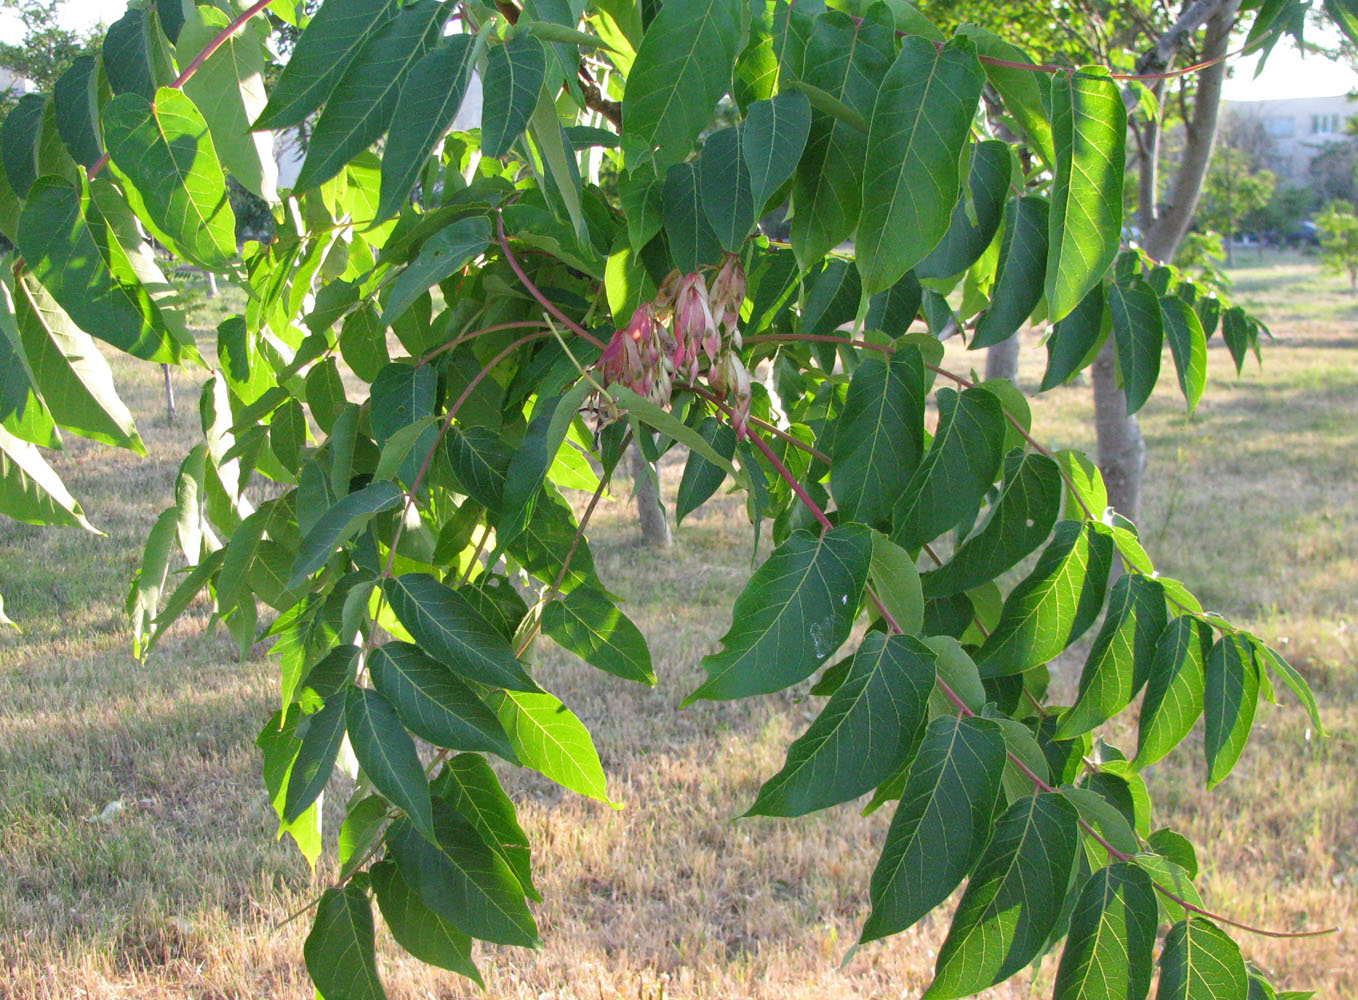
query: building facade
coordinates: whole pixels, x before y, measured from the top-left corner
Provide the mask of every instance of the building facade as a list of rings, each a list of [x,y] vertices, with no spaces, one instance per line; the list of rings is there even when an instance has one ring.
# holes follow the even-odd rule
[[[1229,115],[1248,121],[1258,121],[1267,140],[1268,150],[1264,157],[1266,167],[1276,175],[1280,183],[1293,186],[1306,186],[1311,163],[1327,144],[1348,139],[1347,121],[1358,113],[1358,99],[1349,94],[1328,97],[1316,97],[1223,103],[1223,110]]]

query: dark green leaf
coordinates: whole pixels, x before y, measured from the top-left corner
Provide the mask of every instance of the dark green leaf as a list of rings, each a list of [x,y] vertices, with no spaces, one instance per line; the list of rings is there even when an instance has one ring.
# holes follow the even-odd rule
[[[591,798],[608,803],[605,775],[588,729],[554,696],[545,692],[529,693],[510,691],[495,691],[488,698],[510,739],[519,762],[571,790]]]
[[[941,241],[914,270],[921,279],[945,279],[961,273],[977,261],[993,241],[1001,223],[1010,181],[1011,155],[1009,145],[996,139],[975,143],[970,157],[969,190],[960,194],[951,214],[948,228]],[[974,217],[968,210],[969,199]]]
[[[698,183],[704,215],[724,250],[731,253],[738,253],[755,222],[756,212],[749,169],[742,152],[744,128],[728,127],[712,134],[705,140],[698,161]]]
[[[930,448],[894,503],[892,540],[908,549],[915,549],[958,524],[970,509],[974,510],[996,480],[1003,459],[1006,422],[1000,399],[986,388],[972,387],[960,393],[942,388],[936,394],[940,419]]]
[[[1076,72],[1053,74],[1051,88],[1051,120],[1057,160],[1051,198],[1050,230],[1045,287],[1050,321],[1059,321],[1075,308],[1107,271],[1117,254],[1121,238],[1126,117],[1121,89],[1105,70],[1088,68]]]
[[[1098,282],[1073,310],[1053,326],[1046,342],[1048,362],[1039,390],[1044,392],[1064,383],[1093,361],[1105,333],[1105,285]]]
[[[562,446],[572,421],[576,419],[585,398],[594,388],[588,379],[581,379],[561,396],[545,397],[540,395],[535,404],[528,428],[508,467],[503,494],[503,515],[497,523],[497,540],[500,545],[509,545],[524,531],[532,519],[548,471]]]
[[[984,65],[988,80],[1003,97],[1005,108],[1018,122],[1034,151],[1051,167],[1056,161],[1051,124],[1049,120],[1047,89],[1040,73],[1022,66],[1032,64],[1032,60],[1018,47],[975,25],[962,24],[957,33],[972,40],[981,56],[987,60]]]
[[[1136,413],[1149,397],[1158,379],[1164,338],[1163,323],[1158,299],[1149,284],[1138,276],[1126,282],[1113,282],[1109,284],[1108,300],[1112,317],[1112,326],[1122,384],[1127,400],[1127,413]]]
[[[494,770],[486,760],[478,754],[461,753],[448,760],[433,785],[434,793],[450,803],[477,831],[484,843],[502,858],[515,875],[525,893],[536,901],[542,899],[532,884],[530,843],[519,824],[514,805],[501,786]]]
[[[1167,624],[1167,606],[1163,587],[1156,580],[1138,573],[1126,573],[1114,584],[1109,597],[1107,613],[1084,666],[1075,705],[1063,715],[1056,734],[1056,739],[1067,739],[1096,728],[1127,706],[1150,674],[1157,649],[1157,642]]]
[[[442,441],[444,453],[459,484],[468,495],[493,511],[501,510],[506,474],[515,452],[494,432],[482,426],[452,426]]]
[[[820,536],[805,530],[794,531],[753,574],[735,603],[732,626],[722,640],[724,651],[706,656],[702,664],[709,677],[684,703],[689,704],[701,698],[719,700],[747,697],[781,690],[808,677],[837,650],[848,636],[866,580],[872,556],[872,533],[862,525],[838,525]]]
[[[863,180],[862,209],[856,244],[856,258],[868,296],[887,289],[932,251],[947,230],[960,185],[959,162],[985,78],[971,43],[957,38],[940,49],[921,36],[907,36],[893,65],[882,80],[870,123]]]
[[[57,128],[72,158],[78,163],[89,168],[103,153],[100,129],[97,94],[99,65],[94,55],[84,54],[75,58],[53,86],[53,101]],[[0,145],[4,138],[0,134]]]
[[[520,33],[505,44],[493,46],[488,53],[482,112],[482,151],[486,156],[497,157],[504,155],[524,130],[538,103],[542,89],[546,66],[546,52],[541,42],[531,35]]]
[[[374,930],[370,904],[365,888],[357,881],[350,881],[346,886],[328,888],[321,897],[312,928],[304,944],[304,953],[307,970],[318,991],[333,1000],[385,1000],[385,994],[377,973]]]
[[[504,687],[518,691],[538,691],[537,686],[528,675],[503,636],[477,612],[468,599],[428,574],[411,573],[384,581],[384,590],[394,613],[423,650],[462,677],[493,687]]]
[[[393,113],[390,135],[382,159],[380,195],[376,218],[382,221],[398,212],[414,187],[428,157],[452,123],[465,96],[471,69],[472,35],[458,34],[447,38],[415,65]]]
[[[1211,921],[1198,917],[1192,917],[1174,925],[1166,935],[1160,959],[1160,980],[1155,1000],[1248,1000],[1248,979],[1246,967],[1237,944]]]
[[[832,456],[830,488],[843,519],[876,525],[890,517],[893,503],[907,487],[923,456],[925,398],[930,386],[921,353],[909,345],[898,350],[886,360],[866,358],[853,373],[843,410],[836,423]]]
[[[387,860],[374,865],[369,872],[382,915],[398,944],[413,956],[422,962],[458,973],[483,986],[482,980],[471,957],[472,939],[425,905],[407,883],[394,862]]]
[[[307,727],[301,738],[301,745],[289,776],[283,816],[284,822],[290,824],[296,821],[318,797],[327,784],[345,734],[345,698],[340,694],[328,699],[326,705],[306,719]]]
[[[1097,871],[1085,884],[1072,912],[1067,941],[1059,966],[1053,993],[1054,1000],[1144,1000],[1149,990],[1158,917],[1156,895],[1150,876],[1136,865],[1122,862]]]
[[[20,199],[26,199],[39,173],[39,146],[47,104],[47,95],[34,93],[23,95],[6,117],[0,129],[0,150],[9,184]]]
[[[1196,312],[1182,299],[1175,296],[1161,296],[1160,301],[1163,328],[1175,363],[1179,382],[1190,412],[1195,409],[1205,389],[1207,360],[1206,349],[1206,336]]]
[[[796,816],[854,799],[881,783],[906,761],[919,739],[927,717],[927,701],[935,681],[934,652],[913,637],[870,632],[849,664],[847,675],[808,730],[790,745],[784,767],[763,785],[747,815]]]
[[[484,216],[473,216],[456,221],[440,230],[425,243],[418,254],[397,278],[385,300],[379,324],[389,325],[409,309],[420,296],[461,269],[488,247],[490,234],[489,222]]]
[[[102,64],[113,94],[136,93],[149,101],[154,97],[157,83],[152,59],[150,31],[146,10],[130,7],[126,13],[107,30],[102,45]]]
[[[276,84],[271,88],[268,105],[254,123],[254,129],[282,129],[300,124],[327,99],[364,47],[397,13],[400,0],[332,0],[320,8],[298,40]]]
[[[564,648],[592,665],[621,678],[653,685],[656,680],[645,638],[639,630],[603,593],[586,587],[579,587],[561,599],[550,602],[542,611],[542,631]]]
[[[997,577],[1020,562],[1049,536],[1059,514],[1062,495],[1060,468],[1054,460],[1035,453],[1024,453],[1014,450],[1005,457],[1003,484],[981,529],[960,546],[949,561],[938,569],[922,575],[924,594],[929,597],[942,597],[969,590]]]
[[[1139,742],[1135,766],[1145,767],[1161,759],[1187,736],[1203,709],[1205,681],[1205,658],[1211,642],[1210,628],[1198,618],[1186,615],[1171,621],[1158,639],[1140,715]]]
[[[534,506],[531,518],[523,531],[506,546],[508,553],[525,569],[543,583],[555,586],[560,577],[559,589],[566,594],[582,584],[602,588],[594,568],[592,554],[586,540],[582,537],[576,542],[578,527],[570,505],[552,488],[543,489],[543,496]],[[568,565],[564,560],[569,552],[572,556]]]
[[[679,269],[687,273],[715,263],[720,258],[722,247],[721,242],[708,219],[703,202],[699,164],[695,161],[672,165],[667,171],[663,188],[663,219],[671,256]]]
[[[700,507],[715,494],[725,480],[726,472],[722,467],[710,461],[697,451],[690,451],[686,462],[677,493],[675,507],[675,521],[677,526],[685,516]],[[729,461],[735,453],[735,431],[727,421],[710,416],[705,418],[696,430],[710,446]]]
[[[624,149],[629,163],[651,163],[657,174],[685,157],[700,132],[709,125],[715,105],[730,87],[731,72],[741,41],[741,6],[738,0],[670,0],[662,6],[644,34],[628,77],[622,105]]]
[[[934,982],[924,996],[929,1000],[953,1000],[965,997],[1006,979],[1033,960],[1049,937],[1062,908],[1080,841],[1076,810],[1059,794],[1041,793],[1016,801],[996,822],[991,840],[975,869],[955,913],[950,931],[940,950]]]
[[[1047,662],[1066,649],[1092,625],[1102,607],[1113,555],[1113,543],[1107,536],[1076,520],[1058,523],[1053,538],[1028,576],[1014,588],[1004,603],[999,622],[975,656],[983,678],[1020,673]]]
[[[905,930],[945,900],[971,869],[989,837],[1005,762],[1005,743],[1002,730],[992,720],[943,716],[931,722],[909,773],[871,881],[872,912],[863,927],[861,942],[875,940]]]
[[[1256,641],[1254,644],[1256,659],[1262,671],[1265,666],[1273,673],[1277,673],[1282,681],[1293,693],[1309,714],[1312,724],[1321,736],[1325,732],[1314,694],[1304,677],[1274,649]]]
[[[1242,371],[1243,365],[1250,342],[1249,321],[1242,308],[1237,306],[1222,311],[1221,316],[1222,335],[1238,374]]]
[[[337,175],[349,161],[386,133],[411,69],[439,39],[443,23],[451,12],[449,5],[431,0],[419,0],[382,25],[364,44],[352,64],[348,66],[327,98],[325,106],[311,132],[304,161],[293,188],[300,192],[317,186]]]
[[[428,835],[433,829],[429,789],[414,744],[389,701],[375,690],[351,686],[345,701],[345,722],[353,752],[360,765],[378,791],[409,816],[417,828]]]
[[[345,319],[339,338],[340,353],[348,367],[363,381],[372,383],[389,360],[386,342],[386,330],[372,305],[365,302]]]
[[[396,506],[404,496],[399,487],[388,481],[378,481],[344,497],[324,514],[304,537],[287,585],[290,589],[299,586],[312,574],[327,562],[337,545],[343,545],[376,514]]]
[[[371,384],[370,417],[374,439],[379,446],[386,444],[396,433],[434,412],[438,379],[433,369],[429,367],[393,362],[383,367]]]
[[[791,177],[806,145],[811,123],[811,107],[804,94],[790,91],[751,104],[741,128],[740,151],[749,174],[754,215],[761,215],[771,199]]]
[[[1210,788],[1223,780],[1233,768],[1248,738],[1256,709],[1260,683],[1259,667],[1245,638],[1237,634],[1221,636],[1213,645],[1206,658],[1204,703],[1205,733],[1204,746],[1208,768],[1207,784]]]
[[[980,317],[970,348],[977,349],[993,346],[1006,340],[1015,333],[1036,307],[1042,295],[1041,278],[1045,268],[1047,255],[1047,204],[1044,199],[1030,196],[1009,201],[1006,211],[1006,221],[996,280],[989,307]]]

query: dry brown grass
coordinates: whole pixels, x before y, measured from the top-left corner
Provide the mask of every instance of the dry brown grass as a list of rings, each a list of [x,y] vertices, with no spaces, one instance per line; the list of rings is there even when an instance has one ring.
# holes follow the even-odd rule
[[[120,372],[152,454],[147,462],[74,444],[58,464],[109,538],[0,525],[0,591],[25,633],[0,637],[0,999],[310,997],[299,954],[306,921],[273,927],[324,885],[288,846],[275,843],[251,739],[277,697],[274,667],[260,659],[237,664],[230,641],[186,619],[147,667],[133,663],[120,603],[145,530],[170,495],[174,458],[193,436],[190,413],[173,429],[159,420],[158,371],[125,367]],[[697,663],[723,632],[749,557],[749,531],[737,503],[725,499],[684,523],[674,551],[661,557],[638,550],[624,489],[599,514],[592,540],[601,572],[652,642],[660,684],[654,690],[622,685],[544,648],[540,673],[594,731],[622,812],[579,799],[528,775],[509,778],[533,844],[546,902],[537,910],[547,947],[536,953],[483,949],[488,996],[504,999],[909,997],[925,983],[946,922],[935,918],[840,965],[866,909],[865,883],[887,820],[842,808],[798,821],[733,821],[813,711],[796,692],[746,703],[676,707],[701,675]],[[1358,368],[1354,301],[1305,263],[1240,273],[1281,340],[1237,382],[1219,345],[1212,350],[1210,395],[1191,423],[1171,393],[1161,390],[1147,409],[1151,485],[1142,530],[1156,559],[1217,607],[1281,642],[1316,686],[1332,737],[1307,740],[1305,718],[1285,694],[1283,707],[1260,711],[1254,739],[1233,776],[1213,795],[1203,794],[1198,737],[1152,772],[1161,823],[1181,829],[1201,845],[1209,904],[1251,922],[1290,928],[1337,923],[1340,936],[1288,943],[1243,935],[1247,955],[1288,987],[1322,987],[1325,996],[1358,997],[1352,933],[1358,928],[1358,658],[1352,613],[1358,574]],[[392,997],[474,997],[466,983],[399,958],[383,940],[383,969]],[[1062,444],[1087,444],[1088,390],[1061,390],[1037,406],[1037,432]],[[1037,381],[1043,351],[1025,349],[1024,382]],[[125,809],[109,823],[87,821],[116,799]],[[1021,984],[997,995],[1027,995]]]

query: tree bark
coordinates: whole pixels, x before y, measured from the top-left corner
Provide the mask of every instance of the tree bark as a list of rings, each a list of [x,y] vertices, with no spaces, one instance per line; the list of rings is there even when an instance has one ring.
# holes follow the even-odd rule
[[[172,382],[170,364],[162,364],[166,402],[167,423],[174,425],[177,419],[177,411]]]
[[[657,477],[638,444],[631,446],[631,468],[639,522],[643,542],[647,547],[663,549],[671,545],[671,536],[666,514],[658,496]]]
[[[1198,74],[1191,119],[1186,125],[1186,143],[1183,158],[1177,169],[1164,212],[1158,212],[1155,198],[1159,134],[1153,134],[1139,165],[1141,202],[1138,213],[1145,251],[1156,261],[1171,262],[1190,225],[1199,199],[1215,141],[1226,65],[1223,59]],[[1108,492],[1110,506],[1130,520],[1137,520],[1146,458],[1144,441],[1135,416],[1127,414],[1125,395],[1118,383],[1115,348],[1110,338],[1091,367],[1099,464]],[[1206,21],[1203,59],[1221,59],[1225,54],[1241,0],[1198,0],[1187,8],[1176,23],[1138,63],[1138,72],[1161,72],[1170,65],[1183,41]],[[1129,104],[1135,104],[1135,92],[1128,88],[1124,95]]]
[[[987,352],[985,374],[985,379],[1005,378],[1016,384],[1018,379],[1020,339],[1019,334],[1015,333],[1005,340],[988,348]]]

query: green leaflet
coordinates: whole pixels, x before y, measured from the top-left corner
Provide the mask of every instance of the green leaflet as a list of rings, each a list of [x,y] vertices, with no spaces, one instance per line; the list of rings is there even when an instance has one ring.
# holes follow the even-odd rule
[[[908,775],[870,885],[872,908],[859,940],[864,943],[903,931],[941,903],[971,870],[989,836],[1006,756],[1003,732],[995,722],[977,717],[941,716],[930,723]]]
[[[385,841],[405,881],[417,894],[424,905],[467,935],[498,944],[537,947],[539,940],[536,924],[524,901],[521,884],[504,860],[482,840],[474,826],[441,797],[434,797],[433,801],[434,831],[427,840],[407,820],[398,820],[388,828]]]
[[[1313,725],[1319,734],[1324,735],[1325,731],[1314,695],[1304,677],[1275,650],[1255,640],[1253,644],[1257,663],[1262,659],[1261,670],[1265,664],[1273,672],[1278,674],[1280,678],[1307,711]]]
[[[1207,361],[1205,333],[1196,312],[1181,298],[1170,295],[1159,298],[1163,329],[1175,363],[1179,383],[1191,413],[1195,409],[1205,389]]]
[[[1051,249],[1047,261],[1045,288],[1050,319],[1057,322],[1073,310],[1107,271],[1118,251],[1121,236],[1125,148],[1126,112],[1119,86],[1104,69],[1086,68],[1077,72],[1053,74],[1051,86],[1051,116],[1056,158],[1049,224]]]
[[[1184,615],[1170,622],[1159,637],[1141,710],[1138,749],[1134,764],[1141,769],[1161,759],[1187,736],[1196,720],[1202,712],[1205,686],[1205,659],[1211,643],[1211,629],[1197,617]]]
[[[0,283],[0,424],[16,437],[41,447],[61,448],[61,439],[52,415],[39,392],[36,375],[32,372],[25,356],[26,348],[21,342],[18,321],[8,287]],[[19,288],[21,297],[24,289]]]
[[[178,363],[184,351],[167,326],[165,317],[137,277],[127,253],[117,241],[102,214],[91,200],[89,187],[81,180],[79,189],[56,177],[44,177],[34,184],[20,217],[17,244],[30,270],[80,328],[137,357],[154,362]]]
[[[909,759],[927,719],[927,700],[935,682],[934,652],[913,637],[871,632],[852,658],[847,675],[808,730],[789,747],[784,767],[764,784],[746,815],[797,816],[854,799],[878,785]]]
[[[538,687],[528,675],[505,639],[473,606],[462,594],[427,574],[412,573],[385,580],[382,586],[394,613],[424,652],[435,658],[461,677],[489,686],[528,692],[538,691]]]
[[[657,177],[649,166],[639,166],[619,180],[619,198],[626,215],[629,244],[634,252],[640,252],[665,225],[663,193],[665,178]]]
[[[380,370],[370,385],[369,417],[374,440],[381,449],[401,432],[433,416],[439,379],[431,367],[397,362],[391,362]],[[399,478],[408,485],[412,484],[426,456],[435,445],[438,430],[431,424],[426,424],[399,467]]]
[[[1029,69],[986,62],[984,68],[989,81],[1003,97],[1006,109],[1019,123],[1035,152],[1051,167],[1056,161],[1052,129],[1048,115],[1047,98],[1040,74]],[[962,24],[957,34],[972,40],[980,56],[1006,63],[1032,64],[1032,60],[1022,50],[980,27],[970,24]]]
[[[131,414],[117,394],[110,368],[91,337],[78,328],[39,283],[25,273],[15,280],[15,313],[18,332],[27,363],[57,424],[83,437],[146,454]]]
[[[701,187],[702,179],[698,162],[686,162],[673,165],[667,170],[662,191],[664,227],[672,259],[680,271],[693,272],[704,266],[715,265],[721,254],[723,244],[708,220]]]
[[[547,486],[534,506],[532,516],[521,533],[506,545],[507,552],[541,583],[556,586],[560,576],[559,590],[567,594],[578,586],[585,585],[602,588],[597,576],[588,542],[582,537],[575,543],[578,527],[570,506],[556,490]],[[565,555],[576,545],[570,562],[565,564]]]
[[[639,629],[602,592],[586,587],[578,587],[563,598],[548,603],[542,612],[542,631],[564,648],[594,666],[618,677],[651,685],[656,682],[646,641]]]
[[[1081,636],[1093,623],[1102,607],[1113,554],[1113,541],[1090,526],[1076,521],[1062,521],[1057,525],[1053,538],[1028,576],[1014,588],[1005,601],[999,622],[974,657],[983,677],[995,677],[1019,673],[1048,662]]]
[[[93,165],[103,152],[97,99],[99,63],[93,54],[85,54],[76,57],[54,85],[52,98],[57,129],[69,153],[76,162],[87,168]]]
[[[1138,276],[1125,282],[1115,281],[1108,285],[1108,298],[1112,319],[1112,326],[1122,384],[1126,395],[1128,414],[1136,413],[1149,397],[1158,379],[1164,338],[1163,321],[1158,299],[1149,284]]]
[[[488,751],[515,763],[513,751],[495,715],[466,683],[460,680],[447,666],[427,655],[415,645],[399,642],[389,642],[371,651],[369,667],[374,687],[392,704],[403,723],[417,736],[436,746],[469,751]]]
[[[859,219],[867,135],[818,109],[812,111],[810,131],[793,179],[791,239],[799,266],[804,270],[821,261],[829,251],[853,234]],[[877,94],[877,84],[887,72],[895,56],[894,27],[870,15],[858,25],[842,11],[828,11],[816,16],[806,44],[804,66],[796,77],[842,102],[866,121],[872,114]]]
[[[934,982],[923,996],[928,1000],[952,1000],[972,994],[1008,978],[1031,961],[1046,942],[1062,908],[1080,840],[1076,810],[1058,794],[1042,792],[1016,801],[995,823],[993,834],[966,888],[938,957]]]
[[[9,184],[19,199],[26,199],[39,174],[39,145],[48,98],[41,94],[26,94],[21,97],[0,126],[0,151]]]
[[[894,503],[892,540],[908,549],[915,549],[953,527],[982,499],[995,480],[1002,461],[1006,422],[999,397],[985,388],[973,387],[960,393],[942,388],[936,394],[940,417],[931,447]]]
[[[805,95],[793,90],[751,104],[741,126],[740,152],[748,171],[754,216],[761,216],[772,198],[791,177],[806,145],[811,125],[811,106]]]
[[[582,378],[562,395],[553,397],[538,396],[528,428],[507,469],[503,493],[503,514],[497,523],[497,545],[504,546],[510,544],[527,528],[531,520],[548,473],[585,398],[593,389],[592,382]]]
[[[473,216],[456,221],[441,229],[425,242],[416,256],[398,276],[385,299],[379,325],[390,325],[411,307],[420,296],[464,267],[488,247],[490,238],[489,220],[483,216]]]
[[[465,96],[470,75],[473,40],[470,35],[453,35],[445,39],[415,65],[396,105],[387,144],[382,157],[380,194],[376,219],[383,220],[397,213],[407,200],[429,156],[452,123]]]
[[[953,208],[948,227],[941,241],[915,269],[917,276],[924,279],[945,279],[960,274],[976,262],[991,244],[1002,220],[1011,175],[1011,153],[1007,144],[996,139],[975,143],[971,153],[967,192],[960,194]],[[968,198],[971,203],[975,221],[968,211]]]
[[[439,39],[443,24],[451,12],[449,5],[431,0],[421,0],[401,10],[394,19],[382,25],[366,42],[330,92],[308,142],[306,157],[293,187],[298,193],[320,185],[338,174],[348,162],[382,136],[388,129],[402,90],[413,67]]]
[[[485,156],[496,157],[504,155],[526,127],[539,101],[546,68],[546,52],[541,42],[531,35],[520,33],[504,44],[492,46],[488,54],[482,111],[482,151]]]
[[[1212,646],[1206,658],[1204,704],[1205,731],[1204,748],[1208,767],[1207,784],[1209,788],[1223,780],[1233,768],[1248,738],[1257,705],[1260,683],[1260,668],[1245,637],[1237,634],[1222,635]]]
[[[542,774],[551,780],[579,794],[611,804],[607,796],[605,775],[588,729],[553,695],[543,692],[494,691],[486,698],[496,712],[520,763]]]
[[[1160,980],[1155,1000],[1246,1000],[1248,993],[1247,970],[1238,945],[1211,921],[1200,917],[1192,917],[1174,925],[1166,935],[1160,959]]]
[[[515,876],[525,894],[538,902],[542,898],[532,884],[530,842],[518,822],[514,804],[503,790],[493,768],[482,756],[471,753],[456,754],[447,761],[432,786],[435,795],[450,803],[474,828],[488,847],[503,859]]]
[[[300,37],[276,84],[272,87],[267,106],[253,124],[254,130],[281,129],[300,124],[326,100],[364,47],[397,13],[399,0],[331,0],[321,6]]]
[[[870,524],[883,522],[890,516],[894,500],[906,489],[923,456],[925,398],[930,384],[919,349],[906,345],[884,360],[872,357],[862,361],[852,376],[843,410],[837,421],[831,465],[830,489],[843,519]]]
[[[132,183],[127,192],[129,202],[156,236],[182,256],[206,269],[222,269],[236,256],[235,219],[227,195],[225,180],[206,121],[188,96],[179,90],[160,88],[153,103],[132,92],[118,96],[103,110],[104,136],[115,168]]]
[[[712,134],[705,139],[698,161],[698,186],[704,215],[722,248],[731,253],[738,253],[755,222],[756,208],[753,198],[751,174],[742,152],[744,128],[728,127]]]
[[[376,898],[384,920],[399,945],[420,961],[461,974],[480,985],[484,985],[471,957],[472,939],[438,914],[427,908],[405,880],[394,861],[384,859],[369,870]]]
[[[371,303],[365,303],[346,317],[339,336],[339,347],[341,355],[348,366],[363,381],[371,383],[389,360],[386,342],[386,331]]]
[[[1046,342],[1048,363],[1038,391],[1044,392],[1064,383],[1093,361],[1106,333],[1105,285],[1101,282],[1096,284],[1074,309],[1052,327]]]
[[[135,653],[140,653],[143,638],[150,632],[149,625],[155,617],[161,592],[165,584],[176,527],[177,516],[175,510],[169,509],[162,512],[148,535],[140,567],[135,576],[124,607],[132,621]]]
[[[1104,622],[1094,642],[1084,667],[1075,704],[1063,715],[1055,736],[1058,740],[1067,739],[1096,728],[1127,706],[1150,674],[1157,649],[1157,642],[1167,624],[1167,606],[1163,587],[1156,580],[1138,573],[1126,573],[1113,585]]]
[[[0,514],[28,523],[77,526],[99,533],[86,519],[80,506],[42,456],[37,447],[16,437],[0,425]]]
[[[405,813],[422,833],[431,837],[433,828],[429,789],[415,747],[390,702],[377,691],[355,686],[349,688],[345,701],[345,724],[355,757],[377,790]]]
[[[876,597],[903,633],[911,636],[922,631],[924,619],[924,601],[919,573],[914,560],[908,552],[895,544],[878,531],[873,530],[873,552],[869,578]]]
[[[950,560],[941,567],[921,576],[926,597],[943,597],[969,590],[997,577],[1020,562],[1049,536],[1059,515],[1062,492],[1060,469],[1055,461],[1042,455],[1014,450],[1005,456],[1003,482],[1000,492],[980,530],[961,545]]]
[[[710,461],[696,450],[690,450],[677,492],[675,506],[675,522],[678,526],[685,516],[700,507],[715,494],[726,478],[726,472],[722,467]],[[710,416],[704,418],[697,429],[697,434],[714,450],[729,462],[734,454],[736,442],[734,430],[727,421]]]
[[[801,331],[806,334],[833,335],[839,327],[853,320],[861,299],[861,280],[854,262],[831,257],[815,276],[802,306]],[[833,344],[817,345],[813,347],[818,361],[825,370],[833,369],[837,349]]]
[[[492,511],[501,511],[506,473],[515,453],[494,431],[475,425],[461,426],[453,425],[442,440],[442,452],[463,491]]]
[[[1084,885],[1071,916],[1067,942],[1062,955],[1053,992],[1053,1000],[1144,1000],[1149,990],[1158,917],[1156,895],[1150,876],[1138,866],[1122,861],[1094,873]]]
[[[311,930],[306,939],[303,949],[307,971],[318,990],[326,996],[348,1000],[385,1000],[386,995],[379,979],[376,964],[374,927],[369,899],[361,879],[354,879],[344,886],[328,888],[322,895]]]
[[[685,699],[685,706],[699,699],[728,700],[779,691],[808,677],[834,653],[848,636],[868,574],[872,551],[871,531],[862,525],[846,524],[831,529],[819,537],[807,530],[794,531],[755,572],[735,602],[732,625],[722,640],[724,649],[702,660],[709,679]]]
[[[1036,307],[1042,296],[1041,276],[1046,265],[1048,250],[1046,226],[1047,204],[1044,199],[1029,196],[1011,200],[1006,210],[1006,219],[997,275],[990,306],[981,316],[969,348],[977,349],[993,346],[1006,340],[1015,333]]]
[[[856,257],[867,296],[884,290],[930,253],[946,233],[960,185],[959,162],[985,78],[971,43],[957,38],[940,49],[921,36],[907,36],[895,61],[882,81],[870,122],[863,179],[862,210],[856,245]]]
[[[282,821],[288,824],[295,822],[318,798],[328,782],[345,734],[345,698],[341,693],[329,698],[324,706],[306,719],[306,731],[302,736],[299,750],[289,775]]]
[[[267,105],[264,79],[266,50],[257,20],[221,43],[182,88],[205,117],[222,167],[245,188],[268,202],[278,201],[277,184],[278,167],[273,154],[273,136],[267,131],[251,133],[251,124]],[[186,64],[215,40],[229,22],[225,12],[206,5],[195,5],[186,20],[175,45],[181,64]],[[284,77],[291,71],[304,42],[300,42],[283,71]],[[328,11],[315,20],[331,16]]]
[[[672,0],[662,6],[645,31],[628,77],[622,104],[623,144],[628,164],[651,164],[657,174],[685,157],[701,130],[710,123],[713,107],[730,86],[731,71],[740,45],[740,5],[738,0]]]
[[[1241,372],[1251,338],[1249,321],[1240,307],[1236,306],[1222,311],[1221,316],[1222,336],[1234,363],[1238,376]]]

